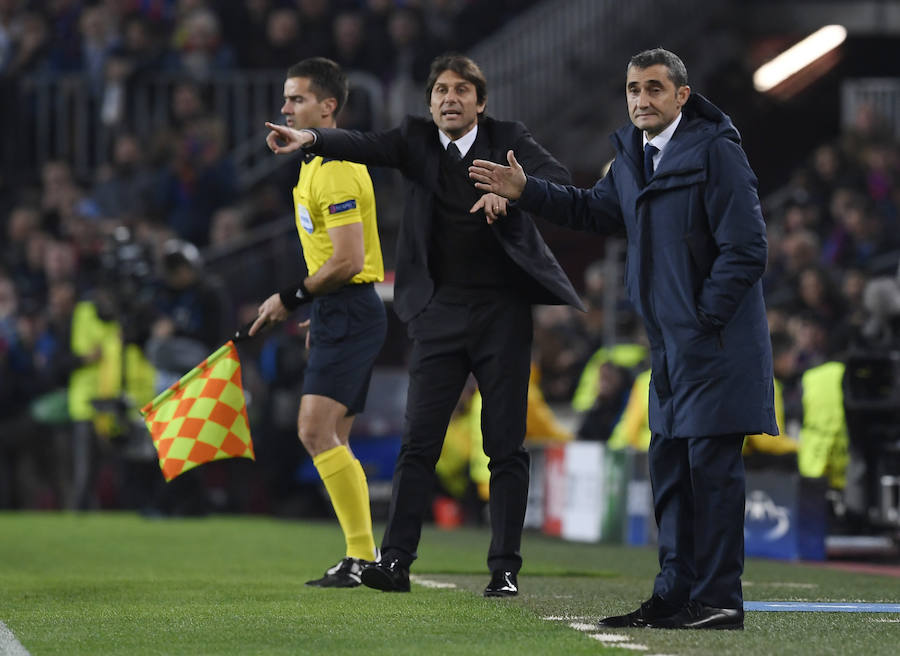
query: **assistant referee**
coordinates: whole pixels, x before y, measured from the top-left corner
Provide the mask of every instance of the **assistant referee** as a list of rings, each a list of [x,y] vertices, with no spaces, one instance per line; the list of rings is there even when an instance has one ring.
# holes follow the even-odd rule
[[[307,342],[310,352],[303,384],[297,432],[324,483],[346,539],[346,556],[319,578],[306,584],[321,587],[358,587],[362,565],[376,558],[366,476],[349,448],[349,434],[355,415],[364,409],[373,366],[386,336],[386,312],[373,284],[384,279],[383,261],[377,228],[374,192],[366,166],[360,164],[310,155],[304,158],[293,194],[296,224],[309,274],[304,280],[269,297],[259,308],[259,314],[248,333],[253,336],[263,325],[282,321],[301,304],[312,302]],[[349,93],[345,74],[335,62],[324,58],[309,58],[289,67],[284,85],[284,104],[281,111],[288,126],[296,128],[336,127],[336,118]]]

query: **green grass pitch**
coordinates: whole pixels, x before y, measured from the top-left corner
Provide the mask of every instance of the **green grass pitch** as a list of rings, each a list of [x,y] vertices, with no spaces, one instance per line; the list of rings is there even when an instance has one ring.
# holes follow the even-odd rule
[[[900,643],[900,615],[867,613],[748,613],[744,632],[703,632],[636,629],[613,632],[627,639],[629,650],[605,645],[570,623],[591,624],[605,614],[629,611],[648,596],[656,567],[654,550],[566,543],[528,532],[525,538],[518,599],[484,599],[480,593],[488,578],[484,559],[489,538],[487,530],[465,529],[447,532],[426,528],[413,572],[421,580],[456,586],[432,587],[414,583],[411,594],[387,594],[368,589],[324,590],[305,587],[303,581],[317,577],[343,554],[343,540],[336,524],[243,517],[150,520],[127,514],[45,514],[0,514],[0,619],[32,655],[238,654],[472,654],[524,656],[534,654],[897,654]],[[832,571],[803,564],[781,563],[750,559],[745,572],[746,600],[778,600],[900,602],[900,579]]]

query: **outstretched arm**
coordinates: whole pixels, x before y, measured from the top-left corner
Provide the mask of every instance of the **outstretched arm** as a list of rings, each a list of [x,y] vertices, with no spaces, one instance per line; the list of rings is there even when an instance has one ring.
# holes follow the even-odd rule
[[[512,151],[507,152],[508,167],[485,160],[475,160],[469,170],[470,177],[475,181],[476,188],[513,200],[517,200],[520,207],[561,225],[576,229],[606,234],[623,232],[624,225],[613,180],[612,171],[590,189],[583,189],[569,185],[561,185],[537,177],[527,176]],[[472,207],[472,213],[483,208],[488,215],[490,198],[486,194]]]
[[[510,166],[504,166],[490,161],[477,159],[469,168],[469,175],[475,182],[475,187],[483,191],[490,192],[514,201],[520,198],[525,187],[527,180],[524,170],[515,157],[514,152],[510,149],[507,153],[507,160]],[[483,201],[484,197],[479,202]]]
[[[402,127],[380,132],[367,132],[335,128],[295,129],[281,125],[265,122],[270,131],[266,139],[267,145],[276,154],[292,153],[302,150],[324,157],[361,163],[370,166],[382,166],[399,168],[406,174],[403,168],[405,160],[405,138]]]
[[[272,152],[276,154],[285,154],[292,153],[309,146],[315,142],[315,134],[307,130],[298,130],[287,126],[266,122],[265,125],[270,131],[266,138],[266,142]]]

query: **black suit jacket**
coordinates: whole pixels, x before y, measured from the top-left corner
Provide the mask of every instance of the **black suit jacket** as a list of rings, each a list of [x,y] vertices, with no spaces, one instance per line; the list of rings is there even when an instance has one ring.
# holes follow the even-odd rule
[[[438,187],[439,162],[441,146],[437,127],[431,119],[408,116],[399,127],[384,132],[364,132],[325,128],[313,130],[318,137],[309,151],[328,157],[399,169],[407,179],[407,195],[398,240],[396,273],[394,289],[394,307],[399,319],[407,323],[424,309],[435,291],[428,265],[428,252],[434,197]],[[539,233],[531,216],[511,204],[508,216],[492,224],[492,229],[507,254],[534,282],[529,291],[528,302],[544,304],[568,304],[585,310],[571,283]],[[570,182],[569,172],[540,145],[536,143],[522,123],[501,121],[483,116],[479,122],[479,142],[484,131],[491,161],[506,162],[506,154],[511,148],[527,174],[565,184]]]

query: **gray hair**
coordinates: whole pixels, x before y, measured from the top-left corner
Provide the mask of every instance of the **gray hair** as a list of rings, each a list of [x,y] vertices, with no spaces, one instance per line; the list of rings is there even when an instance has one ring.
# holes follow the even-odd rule
[[[630,58],[626,71],[632,67],[643,69],[660,64],[666,67],[671,81],[673,82],[676,88],[688,85],[688,76],[686,68],[684,64],[680,58],[672,52],[662,48],[656,48],[639,52]]]

